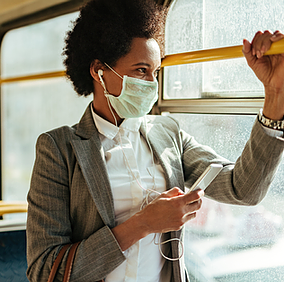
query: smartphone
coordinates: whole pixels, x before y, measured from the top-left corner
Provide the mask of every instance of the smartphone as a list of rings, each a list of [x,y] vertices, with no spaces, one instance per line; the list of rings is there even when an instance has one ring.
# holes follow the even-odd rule
[[[210,164],[207,168],[202,174],[190,188],[188,192],[186,193],[190,193],[190,192],[200,188],[200,189],[205,190],[209,185],[215,178],[219,173],[222,170],[223,166],[222,164]]]

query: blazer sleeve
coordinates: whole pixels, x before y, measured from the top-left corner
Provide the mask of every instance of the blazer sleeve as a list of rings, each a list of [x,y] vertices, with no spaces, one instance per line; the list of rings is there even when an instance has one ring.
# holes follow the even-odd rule
[[[213,150],[206,146],[199,145],[192,137],[181,131],[183,143],[183,164],[185,181],[187,185],[191,186],[198,177],[206,168],[209,164],[215,162],[224,164],[224,168],[206,190],[206,196],[223,203],[242,205],[257,205],[265,196],[277,170],[279,164],[281,160],[284,147],[284,139],[272,137],[266,134],[259,122],[256,120],[253,126],[250,137],[245,146],[241,155],[234,164],[217,155]]]
[[[57,255],[64,244],[75,243],[72,238],[73,228],[70,218],[70,166],[62,154],[53,138],[48,134],[44,134],[39,137],[36,147],[36,158],[32,175],[31,184],[28,196],[27,244],[27,256],[28,266],[27,275],[30,281],[38,282],[47,281],[52,265]],[[125,260],[124,256],[109,227],[100,223],[100,227],[87,237],[83,238],[77,250],[71,276],[70,281],[97,281],[103,279],[110,272]],[[66,254],[60,267],[57,277],[57,281],[62,281],[67,255]],[[84,218],[80,218],[79,220],[84,220]]]

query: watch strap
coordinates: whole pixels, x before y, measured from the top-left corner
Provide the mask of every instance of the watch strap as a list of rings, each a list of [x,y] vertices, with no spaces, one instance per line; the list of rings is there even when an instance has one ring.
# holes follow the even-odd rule
[[[263,115],[263,109],[260,109],[258,116],[258,119],[261,124],[266,127],[276,130],[284,131],[284,120],[273,120],[268,118]]]

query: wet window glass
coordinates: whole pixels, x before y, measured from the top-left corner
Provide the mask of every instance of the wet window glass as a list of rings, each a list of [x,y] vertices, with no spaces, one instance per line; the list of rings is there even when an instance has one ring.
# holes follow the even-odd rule
[[[92,97],[84,98],[77,95],[73,89],[71,83],[65,78],[52,78],[48,79],[21,81],[10,83],[3,83],[1,88],[2,140],[2,196],[5,201],[25,201],[27,192],[29,188],[30,178],[35,155],[35,145],[37,137],[42,133],[59,126],[66,125],[71,126],[79,121],[84,111]],[[1,57],[2,77],[4,78],[63,70],[62,58],[61,54],[65,35],[77,13],[63,16],[8,32],[3,40]]]
[[[243,39],[245,38],[251,41],[255,33],[259,30],[284,30],[284,22],[282,16],[284,12],[284,0],[274,0],[267,2],[263,1],[245,0],[231,1],[227,0],[223,1],[211,0],[200,1],[176,0],[171,7],[167,20],[166,29],[166,54],[180,53],[197,50],[230,46],[242,45]],[[164,74],[164,88],[163,99],[200,98],[263,97],[263,87],[246,64],[245,58],[228,60],[166,67]]]
[[[202,207],[196,218],[187,224],[185,235],[185,263],[191,278],[190,282],[213,282],[220,281],[224,282],[247,281],[283,281],[284,273],[284,263],[283,259],[284,245],[283,223],[284,215],[284,198],[283,194],[284,172],[284,162],[283,160],[265,198],[259,205],[250,207],[228,205],[204,198]],[[188,114],[172,114],[172,116],[179,121],[181,126],[185,131],[194,136],[199,143],[210,146],[219,154],[232,161],[236,161],[249,137],[255,116]]]

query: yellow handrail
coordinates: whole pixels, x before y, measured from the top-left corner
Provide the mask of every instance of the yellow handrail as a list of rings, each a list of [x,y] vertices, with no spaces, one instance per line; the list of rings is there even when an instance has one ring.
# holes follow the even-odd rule
[[[169,66],[184,64],[198,63],[203,62],[219,60],[230,59],[236,58],[243,57],[242,49],[242,45],[237,45],[239,46],[235,46],[219,48],[203,50],[187,52],[183,53],[169,55],[164,58],[161,65],[162,67]],[[273,43],[269,51],[264,54],[268,55],[284,53],[284,39]]]
[[[242,48],[242,44],[237,46],[219,48],[187,52],[183,53],[168,55],[163,59],[161,65],[162,67],[175,65],[196,63],[219,60],[231,59],[236,58],[243,57]],[[8,83],[24,81],[39,79],[51,78],[62,77],[66,75],[65,71],[55,71],[57,72],[52,72],[33,75],[24,76],[0,79],[0,85],[4,83]],[[284,39],[273,43],[269,51],[264,54],[266,55],[277,54],[284,53]]]
[[[23,76],[15,77],[0,79],[0,85],[3,83],[8,83],[24,81],[40,79],[51,78],[62,77],[66,75],[65,71],[57,71],[55,72],[51,72],[39,74]]]
[[[25,202],[10,202],[0,201],[0,216],[4,215],[5,214],[14,213],[18,213],[27,212],[28,206],[29,205]]]

